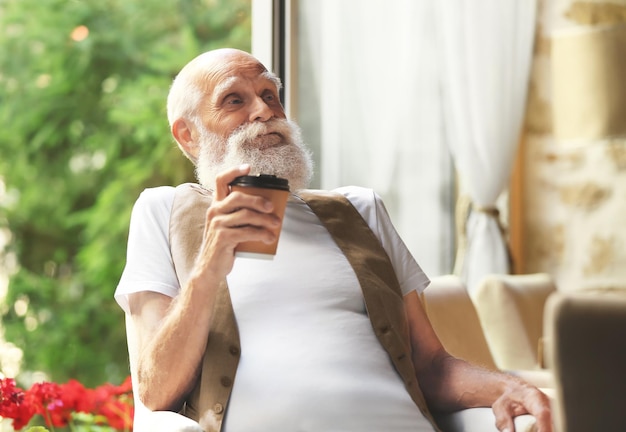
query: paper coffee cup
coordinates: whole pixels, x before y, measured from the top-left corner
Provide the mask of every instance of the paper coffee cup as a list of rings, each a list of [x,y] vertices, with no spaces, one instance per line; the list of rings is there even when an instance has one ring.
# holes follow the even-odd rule
[[[276,253],[280,232],[282,227],[282,223],[289,193],[289,186],[287,180],[273,175],[259,174],[238,177],[230,183],[231,191],[239,191],[245,193],[264,197],[273,203],[273,213],[280,218],[281,222],[273,231],[276,236],[276,241],[270,244],[257,241],[242,242],[235,248],[235,255],[239,257],[246,257],[272,259]]]

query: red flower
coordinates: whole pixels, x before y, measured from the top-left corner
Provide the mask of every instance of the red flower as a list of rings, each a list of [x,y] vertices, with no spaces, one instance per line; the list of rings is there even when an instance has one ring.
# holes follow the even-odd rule
[[[36,383],[27,392],[15,386],[15,379],[0,379],[0,416],[13,419],[13,426],[17,431],[27,425],[35,414],[40,414],[48,426],[62,427],[67,425],[70,421],[74,412],[81,412],[106,417],[109,426],[115,429],[126,431],[132,430],[132,421],[134,412],[131,381],[129,376],[120,386],[105,384],[95,389],[87,389],[79,382],[73,379],[62,385],[49,382]]]
[[[73,411],[80,412],[89,413],[93,412],[95,406],[94,399],[92,395],[93,391],[84,387],[80,382],[72,379],[61,386],[62,399],[65,405],[72,408]]]
[[[30,419],[35,415],[35,411],[32,406],[25,402],[25,394],[23,390],[15,385],[15,379],[0,379],[0,415],[1,417],[13,419],[13,425],[15,429],[20,429],[29,423]]]
[[[73,407],[66,405],[63,397],[62,388],[59,384],[50,382],[34,383],[27,393],[26,398],[30,404],[35,407],[36,413],[42,415],[45,421],[48,426],[52,425],[56,427],[66,426],[70,420]]]
[[[117,430],[128,430],[132,428],[132,421],[134,412],[134,408],[132,402],[132,386],[130,376],[120,386],[116,386],[107,383],[95,389],[96,399],[96,413],[105,416],[110,426]]]
[[[0,415],[9,418],[19,404],[20,405],[24,398],[24,394],[22,389],[16,387],[14,379],[4,379],[0,381]]]

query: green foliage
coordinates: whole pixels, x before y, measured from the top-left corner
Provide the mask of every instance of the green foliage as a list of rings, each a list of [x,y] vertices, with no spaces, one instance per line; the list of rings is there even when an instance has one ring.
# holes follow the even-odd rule
[[[24,370],[43,370],[56,382],[74,378],[92,386],[105,381],[120,382],[128,374],[123,315],[111,296],[124,266],[128,221],[133,202],[143,188],[194,180],[191,164],[183,157],[170,136],[165,113],[165,100],[171,80],[185,63],[202,51],[227,46],[250,50],[250,0],[0,0],[0,176],[8,191],[0,206],[0,226],[10,229],[11,240],[5,253],[16,257],[18,265],[9,282],[9,291],[1,315],[6,339],[24,349]],[[80,26],[85,26],[89,35],[81,40]]]

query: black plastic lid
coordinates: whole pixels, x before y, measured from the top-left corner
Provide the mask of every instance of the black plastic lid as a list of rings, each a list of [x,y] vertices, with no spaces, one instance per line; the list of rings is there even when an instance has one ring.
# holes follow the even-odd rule
[[[230,186],[253,187],[282,190],[289,191],[288,179],[280,178],[274,175],[262,174],[257,175],[248,175],[235,178],[230,184]]]

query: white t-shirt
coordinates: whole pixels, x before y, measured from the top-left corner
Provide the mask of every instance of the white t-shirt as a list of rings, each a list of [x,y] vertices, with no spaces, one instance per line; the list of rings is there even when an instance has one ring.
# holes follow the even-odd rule
[[[366,313],[362,292],[354,271],[319,220],[306,204],[295,196],[288,203],[276,255],[273,260],[237,258],[227,280],[240,335],[241,356],[223,427],[224,432],[270,431],[274,432],[315,431],[355,431],[402,432],[433,431],[432,427],[413,402],[387,354],[376,338]],[[180,290],[169,251],[169,218],[175,188],[161,187],[143,191],[135,206],[131,218],[127,263],[114,297],[124,310],[128,311],[127,294],[148,290],[175,297]],[[380,198],[370,189],[347,187],[336,189],[351,201],[380,240],[391,259],[404,295],[414,290],[421,292],[430,283],[394,229]]]

